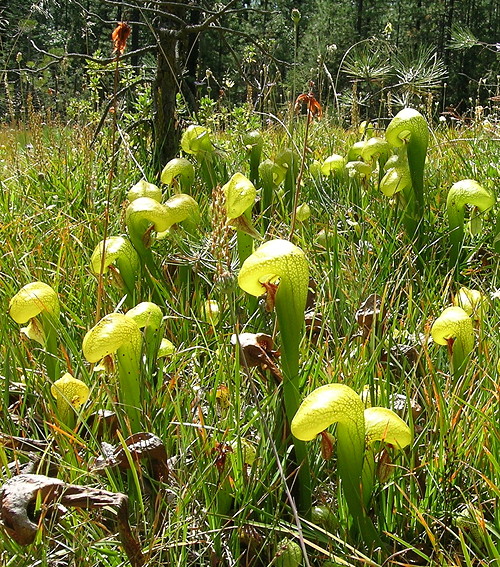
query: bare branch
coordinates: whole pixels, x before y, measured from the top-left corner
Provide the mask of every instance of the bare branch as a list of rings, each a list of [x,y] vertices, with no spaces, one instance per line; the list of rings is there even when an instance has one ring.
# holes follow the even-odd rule
[[[146,81],[142,76],[141,78],[126,85],[121,89],[111,96],[108,101],[105,105],[102,111],[100,120],[94,132],[90,146],[92,148],[97,140],[99,134],[104,124],[109,112],[111,108],[115,103],[118,97],[135,86],[142,83]]]
[[[256,40],[255,37],[250,34],[243,31],[216,25],[212,25],[209,29],[211,30],[220,31],[230,34],[236,35],[244,38],[254,45],[265,55],[271,60],[276,63],[283,65],[290,66],[290,63],[277,58],[266,50],[259,41]]]
[[[75,59],[81,59],[105,65],[113,64],[116,60],[116,56],[108,58],[97,58],[86,54],[78,53],[67,53],[61,56],[53,54],[42,49],[35,44],[33,40],[30,42],[36,51],[53,59],[56,61],[61,61],[68,58]],[[149,52],[154,50],[156,46],[152,45],[132,51],[126,52],[120,56],[120,59],[129,58],[134,55],[138,55]],[[36,73],[40,71],[40,69],[35,69]]]
[[[169,12],[162,11],[158,8],[153,8],[145,6],[140,6],[136,4],[131,3],[112,0],[106,0],[107,3],[115,6],[129,8],[133,10],[138,10],[142,13],[149,12],[156,16],[161,16],[163,18],[172,20],[178,23],[183,27],[185,27],[188,25],[186,21],[174,14]],[[186,5],[186,7],[191,8],[191,7]],[[142,22],[141,25],[145,25]]]
[[[197,33],[201,32],[205,30],[220,17],[225,14],[230,7],[235,4],[237,0],[231,0],[220,10],[212,14],[207,18],[200,24],[192,26],[187,26],[185,29],[186,33]]]

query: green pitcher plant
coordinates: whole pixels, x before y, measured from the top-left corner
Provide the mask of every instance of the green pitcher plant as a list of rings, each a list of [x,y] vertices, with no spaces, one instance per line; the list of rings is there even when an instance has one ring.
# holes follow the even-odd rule
[[[243,290],[251,295],[258,297],[267,292],[269,297],[273,297],[281,338],[281,357],[283,372],[283,398],[287,421],[290,423],[299,406],[300,399],[299,351],[304,325],[304,316],[309,284],[309,270],[307,258],[302,250],[287,240],[278,239],[266,242],[257,248],[254,253],[245,260],[238,275],[238,284]],[[306,445],[294,437],[295,454],[299,468],[299,504],[304,513],[309,513],[311,508],[310,477]]]
[[[353,143],[350,147],[347,153],[346,161],[350,162],[353,161],[357,161],[361,160],[362,156],[362,152],[366,144],[366,140],[361,140],[363,141],[358,141]]]
[[[161,203],[162,197],[162,192],[160,188],[156,185],[152,183],[147,182],[146,180],[142,179],[128,190],[127,195],[127,199],[131,202],[141,197],[148,197],[153,199]]]
[[[167,163],[163,169],[161,175],[161,182],[166,185],[171,186],[176,182],[179,185],[181,193],[188,193],[191,191],[195,177],[195,170],[193,164],[185,158],[174,158]]]
[[[371,175],[372,171],[372,165],[361,160],[356,160],[352,161],[348,161],[345,166],[347,172],[350,178],[357,178],[365,181],[369,179]]]
[[[200,175],[210,193],[216,187],[217,179],[214,163],[215,149],[210,138],[209,132],[205,127],[198,125],[191,125],[186,129],[181,138],[181,147],[184,152],[195,157],[200,166]]]
[[[252,183],[258,186],[259,180],[259,169],[264,141],[261,133],[255,130],[243,134],[243,143],[247,151],[249,158],[250,175],[249,176]]]
[[[344,384],[327,384],[316,389],[303,400],[291,423],[291,430],[293,435],[304,442],[313,440],[333,424],[337,424],[337,458],[338,474],[342,484],[342,490],[354,523],[354,528],[361,536],[366,546],[372,549],[382,546],[381,538],[367,512],[374,481],[374,457],[370,447],[376,441],[382,441],[399,449],[406,447],[411,441],[411,431],[404,421],[391,410],[384,408],[367,408],[359,395],[351,388]]]
[[[450,268],[458,268],[460,262],[464,236],[464,227],[465,207],[469,205],[475,208],[479,214],[483,215],[495,205],[495,196],[490,190],[486,189],[477,182],[470,179],[466,179],[457,182],[451,187],[448,193],[446,205],[450,232],[450,242],[451,246],[450,250],[449,263]],[[482,217],[477,214],[474,216],[480,222]]]
[[[376,442],[381,442],[398,450],[405,448],[411,443],[411,431],[407,424],[393,411],[384,407],[369,407],[364,409],[366,443],[362,475],[362,484],[363,502],[365,509],[369,508],[371,498],[376,474],[375,451],[374,446]]]
[[[200,216],[198,203],[190,196],[186,194],[176,194],[163,203],[158,202],[148,197],[141,197],[131,202],[127,208],[125,217],[128,233],[131,241],[143,262],[153,274],[157,274],[157,268],[154,262],[150,248],[153,239],[152,234],[153,229],[157,234],[163,235],[175,224],[182,223],[187,230],[191,231],[199,224]]]
[[[176,350],[174,344],[169,340],[165,337],[163,337],[160,343],[157,353],[157,370],[156,385],[161,387],[164,379],[164,375],[165,359],[169,359],[175,354]]]
[[[331,176],[338,175],[345,171],[346,159],[342,156],[338,154],[332,154],[326,158],[320,167],[320,171],[322,175],[327,176]]]
[[[285,179],[287,169],[270,159],[266,159],[259,164],[259,173],[262,186],[261,199],[261,212],[263,221],[264,231],[268,228],[272,214],[272,209],[275,195],[279,187]]]
[[[225,198],[225,204],[228,224],[237,230],[237,239],[239,259],[241,264],[253,252],[253,239],[261,239],[260,235],[253,226],[251,220],[251,216],[252,208],[255,202],[257,193],[255,186],[247,177],[240,173],[236,173],[231,178],[222,188]]]
[[[145,374],[151,376],[155,368],[159,350],[163,336],[163,314],[161,308],[153,302],[146,301],[140,303],[131,309],[126,314],[127,317],[133,319],[140,329],[143,329],[145,364],[146,369]]]
[[[276,164],[285,169],[284,190],[284,201],[286,205],[286,210],[290,213],[292,209],[296,187],[296,182],[299,171],[300,163],[300,157],[295,151],[289,148],[286,148],[278,153],[275,158]]]
[[[489,298],[478,290],[461,287],[453,299],[453,305],[460,307],[475,321],[480,321],[484,319],[489,309]]]
[[[25,285],[11,299],[9,303],[9,314],[16,323],[21,324],[29,323],[26,327],[21,328],[21,332],[41,345],[45,352],[45,363],[47,374],[53,382],[59,377],[59,353],[58,349],[56,327],[59,321],[60,306],[57,294],[52,287],[43,282],[37,281]]]
[[[378,181],[382,180],[385,165],[391,154],[391,147],[385,139],[378,137],[370,137],[365,143],[361,151],[361,156],[364,161],[370,164],[373,168],[378,164]]]
[[[417,243],[417,253],[420,254],[423,241],[423,223],[426,210],[424,182],[424,170],[429,137],[429,128],[426,120],[418,111],[412,108],[405,108],[394,117],[386,129],[385,138],[390,145],[406,152],[411,181],[411,191],[406,192],[407,207],[405,213],[405,224],[409,237]]]
[[[116,361],[118,381],[117,390],[118,400],[129,421],[129,426],[132,434],[141,430],[141,418],[143,401],[142,397],[141,368],[142,334],[137,324],[131,317],[118,313],[113,313],[103,317],[94,327],[87,332],[83,340],[82,348],[85,359],[91,363],[97,363],[104,360],[108,371],[112,372],[114,365],[112,357],[116,357]]]
[[[388,197],[392,197],[401,192],[401,193],[406,194],[411,187],[412,182],[410,172],[408,165],[407,158],[405,153],[391,156],[386,162],[384,168],[384,173],[379,183],[379,188],[382,193]]]
[[[219,303],[215,300],[210,299],[206,299],[201,305],[200,311],[201,319],[205,322],[209,323],[213,327],[217,326],[220,320],[221,316],[221,309]]]
[[[311,209],[308,203],[300,203],[302,204],[298,205],[295,212],[297,221],[301,223],[305,222],[310,218],[311,214]]]
[[[134,247],[128,238],[121,236],[110,236],[106,241],[102,241],[97,245],[92,254],[90,263],[92,272],[97,275],[102,272],[103,274],[110,273],[112,282],[117,288],[126,290],[128,303],[135,304],[136,281],[140,272],[140,259],[138,254]]]
[[[75,424],[76,413],[88,400],[90,396],[90,389],[83,381],[73,377],[70,373],[66,373],[51,385],[51,394],[56,400],[58,416],[61,422],[65,424],[70,429],[74,428]]]
[[[435,320],[431,328],[431,336],[435,343],[447,346],[452,373],[457,379],[461,376],[474,348],[475,340],[473,322],[465,310],[457,306],[453,306],[444,309],[440,316]]]

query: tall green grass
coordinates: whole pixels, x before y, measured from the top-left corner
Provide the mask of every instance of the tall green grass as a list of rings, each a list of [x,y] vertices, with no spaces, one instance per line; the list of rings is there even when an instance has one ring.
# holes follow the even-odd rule
[[[281,387],[268,372],[246,367],[230,339],[235,331],[275,333],[275,319],[260,303],[248,302],[235,283],[238,267],[235,236],[230,237],[231,264],[224,280],[216,277],[217,260],[210,248],[212,195],[198,175],[192,194],[201,206],[202,225],[195,238],[178,231],[171,238],[153,244],[154,257],[165,277],[156,283],[166,321],[166,334],[177,350],[165,363],[162,384],[146,379],[143,427],[163,439],[169,457],[170,476],[164,484],[150,478],[146,466],[129,476],[113,469],[100,476],[90,468],[105,442],[120,443],[109,431],[101,435],[89,419],[98,409],[115,409],[115,383],[92,372],[80,351],[84,334],[94,323],[98,284],[89,267],[90,255],[102,237],[110,150],[105,136],[93,147],[88,129],[42,123],[35,116],[27,129],[5,128],[0,135],[0,375],[3,381],[0,423],[3,434],[49,440],[51,446],[35,470],[46,472],[48,460],[56,462],[61,480],[131,494],[131,520],[149,565],[279,565],[274,553],[285,536],[303,544],[308,554],[302,565],[382,565],[383,559],[375,551],[370,557],[349,531],[349,513],[338,486],[335,459],[323,461],[317,440],[309,444],[315,504],[328,509],[330,521],[322,524],[315,517],[297,522],[287,497],[288,456],[273,450],[274,424],[280,423]],[[411,448],[395,458],[391,477],[376,485],[370,514],[391,551],[384,564],[449,565],[497,565],[500,557],[500,521],[497,504],[500,494],[500,432],[498,402],[499,298],[493,297],[464,378],[469,386],[462,391],[450,376],[446,348],[429,342],[430,327],[460,285],[447,270],[448,238],[444,207],[448,188],[456,181],[470,176],[493,188],[498,182],[498,133],[476,124],[465,130],[437,128],[432,133],[426,172],[426,191],[431,214],[425,266],[419,271],[396,208],[373,184],[351,179],[314,178],[306,168],[300,200],[311,204],[312,216],[296,228],[295,240],[309,259],[315,290],[315,308],[323,321],[314,341],[306,332],[301,345],[301,388],[304,396],[323,383],[342,381],[359,392],[367,388],[372,404],[389,407],[396,394],[404,400],[402,414],[415,431]],[[60,425],[38,347],[20,334],[19,327],[7,315],[9,299],[25,284],[37,279],[54,286],[61,300],[61,366],[91,385],[91,400],[80,414],[82,425],[74,435]],[[39,541],[25,549],[1,533],[2,565],[53,565],[63,555],[72,566],[123,565],[127,562],[108,516],[71,510],[62,520],[47,522]],[[498,287],[498,256],[493,246],[494,218],[489,229],[468,241],[460,283],[492,296]],[[147,172],[148,156],[138,153],[123,139],[112,185],[109,235],[124,233],[125,192]],[[335,153],[346,154],[358,133],[341,130],[326,119],[311,126],[306,164]],[[235,172],[249,173],[244,147],[235,134],[212,133],[217,151],[216,171],[221,185]],[[292,141],[287,130],[277,124],[264,131],[264,158],[272,158],[285,147],[301,148],[304,125],[296,120]],[[361,336],[355,313],[372,292],[382,297],[387,316],[369,336]],[[284,195],[276,194],[266,238],[288,237],[290,218]],[[8,461],[27,462],[31,457],[0,446],[1,480],[9,478]],[[122,293],[106,283],[102,314],[119,309]],[[202,303],[209,297],[221,305],[221,319],[214,326],[203,317]],[[216,463],[221,442],[230,447],[223,471]],[[256,449],[253,465],[244,465],[246,442]],[[219,499],[225,490],[230,497],[223,513]],[[228,388],[228,403],[222,403],[216,392]],[[413,347],[414,358],[406,358],[403,347]],[[148,181],[158,182],[160,172],[151,172]],[[412,415],[410,403],[420,406]]]

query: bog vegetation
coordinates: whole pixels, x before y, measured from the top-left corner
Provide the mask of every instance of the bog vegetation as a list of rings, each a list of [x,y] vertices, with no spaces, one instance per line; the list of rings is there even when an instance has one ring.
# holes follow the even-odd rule
[[[113,87],[103,120],[82,108],[80,119],[64,123],[37,110],[27,96],[22,121],[13,115],[0,134],[1,289],[0,370],[2,389],[0,452],[1,563],[6,566],[189,565],[307,566],[358,565],[498,565],[500,558],[500,438],[499,405],[500,229],[496,191],[500,177],[498,96],[472,110],[466,121],[433,120],[435,107],[426,95],[391,103],[377,119],[360,122],[357,101],[348,106],[352,124],[347,128],[327,105],[323,109],[313,85],[271,112],[255,113],[250,103],[228,108],[210,104],[194,121],[178,98],[178,113],[185,113],[179,154],[159,167],[150,150],[153,140],[136,128],[127,129],[147,106],[124,114],[119,91],[127,76],[120,58],[126,39],[117,32]]]

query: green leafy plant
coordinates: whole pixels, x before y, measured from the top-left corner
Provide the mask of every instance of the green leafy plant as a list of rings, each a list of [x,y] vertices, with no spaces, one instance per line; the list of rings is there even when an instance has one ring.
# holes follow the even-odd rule
[[[122,236],[110,236],[106,241],[102,241],[97,245],[92,254],[90,263],[92,272],[97,275],[101,273],[105,274],[109,272],[111,275],[111,281],[117,288],[126,290],[129,305],[135,305],[136,289],[136,282],[141,270],[140,257],[130,241],[126,238]]]
[[[475,342],[473,324],[472,320],[463,308],[456,306],[446,308],[434,322],[431,329],[431,335],[434,341],[438,344],[447,346],[453,375],[457,378],[461,376],[473,350]]]
[[[331,425],[336,423],[338,475],[342,482],[343,492],[354,521],[355,528],[370,549],[381,546],[382,542],[367,512],[367,508],[372,492],[374,473],[374,458],[371,446],[375,441],[383,441],[400,449],[405,447],[411,442],[411,432],[407,425],[393,412],[385,408],[367,408],[358,394],[346,384],[329,384],[316,389],[304,399],[291,423],[292,435],[303,441],[310,441],[323,432]]]
[[[481,215],[483,215],[495,205],[495,197],[493,193],[485,188],[475,181],[470,179],[464,179],[453,184],[448,193],[446,205],[450,232],[450,240],[451,246],[449,258],[449,267],[458,269],[461,258],[465,227],[465,208],[468,204],[476,209],[475,219],[481,224]]]
[[[74,427],[75,423],[76,413],[87,401],[90,395],[89,387],[82,381],[73,377],[70,373],[66,373],[51,385],[51,392],[57,403],[58,416],[61,422],[65,424],[70,429]]]
[[[304,324],[304,314],[309,282],[309,273],[308,262],[303,251],[289,241],[280,239],[269,241],[261,245],[243,264],[238,275],[238,284],[245,291],[251,295],[258,297],[267,292],[275,308],[281,337],[281,356],[284,376],[283,385],[283,397],[286,416],[289,424],[299,407],[300,394],[299,353]],[[310,477],[307,453],[303,443],[295,439],[294,443],[297,463],[299,467],[299,494],[301,509],[308,514],[311,508]]]
[[[118,381],[117,394],[121,407],[129,421],[130,432],[135,433],[141,430],[141,419],[143,404],[141,377],[142,334],[136,322],[131,318],[118,313],[114,313],[105,316],[91,329],[85,334],[82,347],[84,356],[88,362],[95,363],[103,361],[106,372],[113,374],[114,370],[114,362],[113,355],[116,355],[116,361]]]
[[[59,299],[52,287],[42,282],[34,282],[25,285],[19,292],[12,297],[9,303],[9,315],[19,324],[28,323],[28,326],[21,329],[24,334],[41,345],[45,351],[45,363],[47,374],[53,382],[59,377],[59,357],[56,328],[59,320]]]

